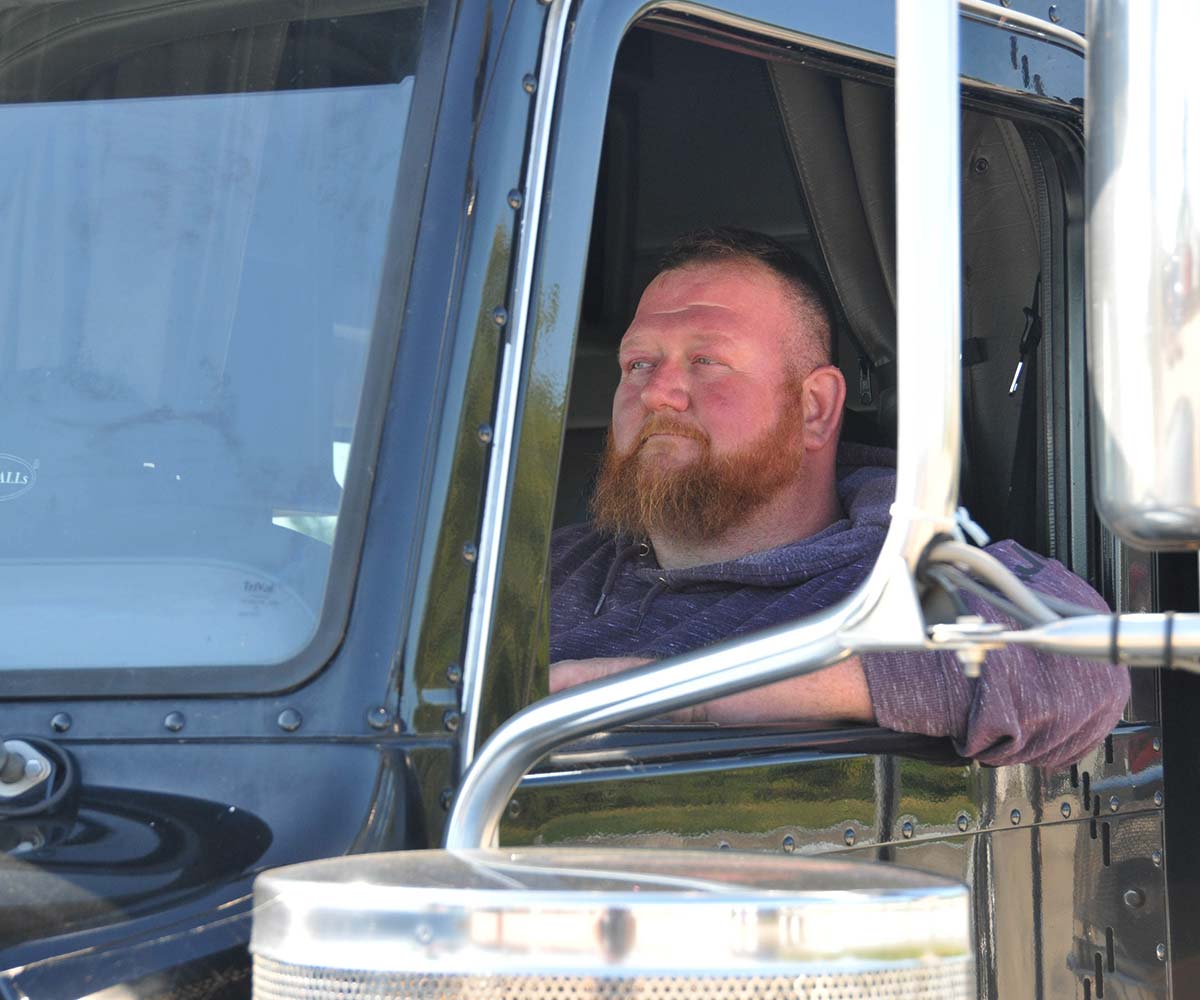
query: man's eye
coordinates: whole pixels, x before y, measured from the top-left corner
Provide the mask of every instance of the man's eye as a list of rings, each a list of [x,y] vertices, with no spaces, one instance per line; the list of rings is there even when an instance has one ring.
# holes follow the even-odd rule
[[[703,356],[699,356],[694,359],[694,363],[704,365],[717,365],[719,362],[709,357]]]
[[[652,362],[645,360],[634,360],[628,364],[628,370],[632,371],[637,370],[643,370],[652,367]]]

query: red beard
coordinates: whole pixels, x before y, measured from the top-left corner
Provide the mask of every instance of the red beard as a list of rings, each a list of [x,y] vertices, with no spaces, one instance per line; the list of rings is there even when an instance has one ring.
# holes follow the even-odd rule
[[[777,423],[756,440],[731,453],[714,457],[708,435],[673,416],[655,413],[645,422],[633,447],[625,453],[617,453],[610,429],[591,506],[593,521],[598,529],[644,539],[659,534],[691,542],[715,541],[743,521],[797,477],[804,454],[800,442],[801,407],[788,400]],[[666,432],[698,441],[700,455],[684,466],[665,466],[642,450],[650,435]],[[799,387],[788,392],[799,401]]]

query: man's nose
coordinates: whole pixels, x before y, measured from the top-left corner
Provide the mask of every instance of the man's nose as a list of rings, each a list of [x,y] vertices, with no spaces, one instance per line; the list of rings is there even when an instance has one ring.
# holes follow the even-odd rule
[[[690,404],[690,393],[686,372],[678,365],[671,363],[660,363],[642,389],[641,400],[646,409],[653,411],[671,409],[680,412],[686,411]]]

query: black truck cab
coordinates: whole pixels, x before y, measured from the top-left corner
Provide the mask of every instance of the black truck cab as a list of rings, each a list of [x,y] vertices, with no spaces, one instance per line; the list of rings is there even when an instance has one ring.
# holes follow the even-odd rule
[[[437,846],[461,775],[491,732],[547,692],[550,533],[582,518],[608,425],[617,343],[671,238],[698,225],[730,224],[764,231],[807,257],[834,299],[837,360],[849,384],[845,434],[858,441],[896,446],[895,5],[882,0],[807,5],[773,0],[241,0],[35,0],[0,4],[0,738],[39,762],[0,804],[0,997],[249,997],[250,883],[260,871],[317,857]],[[502,845],[614,844],[853,856],[947,874],[971,886],[980,997],[1183,996],[1200,929],[1186,902],[1198,867],[1190,843],[1193,678],[1141,669],[1124,720],[1096,750],[1061,771],[963,760],[949,742],[862,726],[694,727],[646,722],[562,746],[526,778],[507,807]],[[1062,561],[1121,611],[1198,608],[1195,558],[1142,553],[1118,540],[1097,517],[1089,474],[1084,291],[1083,3],[1053,4],[1042,31],[1004,12],[1047,17],[1044,3],[962,4],[962,502],[986,531]]]

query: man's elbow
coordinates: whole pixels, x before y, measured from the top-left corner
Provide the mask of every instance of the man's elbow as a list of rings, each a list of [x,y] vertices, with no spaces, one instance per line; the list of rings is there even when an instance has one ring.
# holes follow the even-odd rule
[[[989,765],[1026,764],[1049,769],[1059,769],[1075,763],[1098,746],[1119,722],[1129,699],[1130,681],[1127,668],[1084,661],[1046,657],[1046,668],[1068,682],[1043,693],[1048,696],[1039,707],[1016,705],[1016,724],[1007,736],[988,747],[976,747],[970,756]]]
[[[1097,674],[1096,697],[1086,704],[1089,709],[1077,723],[1064,722],[1064,729],[1068,735],[1058,752],[1048,754],[1045,762],[1041,766],[1055,768],[1064,767],[1077,762],[1085,755],[1096,748],[1121,720],[1130,696],[1130,679],[1128,669],[1122,666],[1088,664]]]

